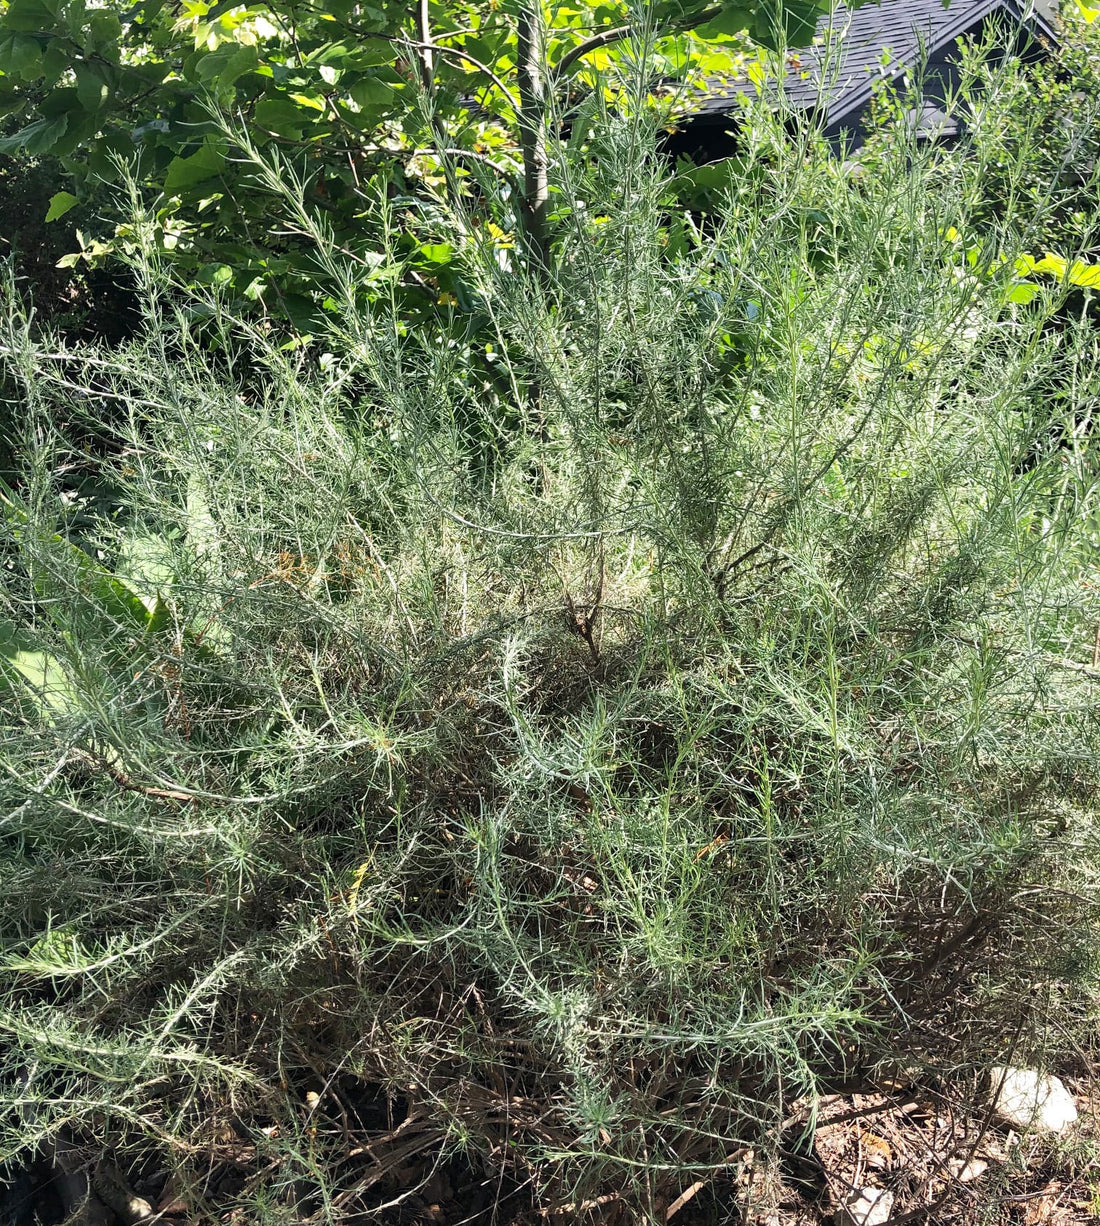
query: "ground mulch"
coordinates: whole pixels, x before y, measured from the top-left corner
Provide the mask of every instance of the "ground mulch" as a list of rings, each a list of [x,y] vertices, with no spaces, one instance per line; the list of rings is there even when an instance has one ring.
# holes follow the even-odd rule
[[[681,1226],[913,1226],[1067,1226],[1100,1221],[1100,1129],[1091,1076],[1063,1077],[1081,1112],[1077,1124],[1060,1138],[1018,1134],[997,1121],[984,1101],[980,1085],[903,1079],[794,1102],[771,1156],[740,1148],[716,1175],[687,1184],[659,1210],[665,1221]],[[503,1172],[487,1172],[460,1158],[440,1159],[430,1122],[390,1107],[382,1118],[376,1097],[356,1106],[346,1089],[341,1104],[347,1131],[349,1164],[359,1162],[362,1174],[345,1181],[335,1219],[318,1213],[306,1189],[296,1211],[291,1197],[277,1220],[290,1226],[338,1222],[352,1226],[373,1222],[386,1226],[556,1226],[579,1221],[598,1226],[633,1226],[637,1218],[615,1194],[550,1208],[532,1205],[530,1186]],[[227,1125],[214,1140],[204,1177],[185,1188],[156,1168],[131,1175],[131,1189],[154,1206],[153,1220],[166,1226],[254,1226],[248,1211],[233,1207],[274,1174],[271,1159]],[[60,1226],[64,1219],[45,1165],[19,1173],[36,1185],[20,1217],[0,1212],[3,1226]],[[883,1191],[891,1198],[888,1218],[866,1222],[845,1215],[843,1208],[855,1188]],[[102,1220],[107,1226],[132,1226],[110,1210]]]

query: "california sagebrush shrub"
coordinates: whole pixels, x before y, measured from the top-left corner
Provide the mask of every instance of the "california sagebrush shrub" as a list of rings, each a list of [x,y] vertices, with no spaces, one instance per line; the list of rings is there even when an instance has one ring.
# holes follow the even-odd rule
[[[982,219],[985,259],[968,260],[968,146],[936,157],[900,139],[861,180],[810,138],[791,144],[761,112],[722,214],[705,222],[668,212],[663,173],[642,122],[601,120],[598,154],[558,167],[558,260],[550,278],[527,277],[504,236],[440,210],[433,223],[454,248],[480,313],[409,330],[396,309],[357,306],[360,278],[384,276],[397,251],[365,270],[315,235],[341,292],[329,334],[288,346],[211,300],[175,299],[147,265],[147,328],[115,351],[34,342],[9,293],[1,349],[19,469],[4,495],[2,799],[4,1152],[15,1160],[58,1139],[137,1174],[172,1165],[197,1214],[216,1196],[204,1172],[237,1162],[245,1174],[217,1195],[252,1221],[337,1221],[414,1194],[399,1182],[456,1152],[523,1189],[536,1206],[578,1218],[618,1202],[632,1221],[659,1221],[688,1183],[726,1171],[744,1146],[772,1147],[791,1101],[819,1084],[897,1059],[950,1071],[981,1065],[1006,1037],[1036,1054],[1080,1013],[1094,958],[1095,599],[1089,568],[1090,445],[1070,430],[1061,449],[1035,445],[1054,416],[1087,415],[1098,355],[1091,327],[1051,325],[1064,289],[1052,280],[1021,296],[1014,218]]]

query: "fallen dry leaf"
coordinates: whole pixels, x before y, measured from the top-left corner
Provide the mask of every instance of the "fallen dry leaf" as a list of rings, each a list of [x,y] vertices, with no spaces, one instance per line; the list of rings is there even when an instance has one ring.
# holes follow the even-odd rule
[[[881,1136],[864,1128],[859,1129],[859,1138],[863,1153],[868,1166],[880,1168],[885,1167],[892,1160],[893,1154],[890,1144]]]
[[[1075,1209],[1067,1202],[1067,1189],[1062,1185],[1052,1182],[1046,1186],[1038,1196],[1027,1205],[1023,1219],[1023,1226],[1076,1226],[1080,1221]]]

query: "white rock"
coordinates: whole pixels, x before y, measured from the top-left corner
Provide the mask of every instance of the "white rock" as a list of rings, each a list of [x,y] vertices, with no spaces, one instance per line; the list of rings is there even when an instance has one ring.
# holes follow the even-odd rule
[[[838,1226],[881,1226],[889,1220],[892,1212],[894,1197],[891,1192],[869,1186],[854,1190],[842,1206],[837,1209],[835,1219]]]
[[[1074,1100],[1060,1079],[1034,1070],[995,1065],[989,1072],[989,1092],[991,1100],[995,1096],[995,1113],[1001,1121],[1017,1129],[1053,1132],[1062,1132],[1077,1120],[1078,1113]]]
[[[952,1175],[961,1182],[965,1183],[979,1178],[988,1170],[989,1162],[979,1158],[973,1158],[966,1160],[959,1158],[949,1160],[948,1167]]]

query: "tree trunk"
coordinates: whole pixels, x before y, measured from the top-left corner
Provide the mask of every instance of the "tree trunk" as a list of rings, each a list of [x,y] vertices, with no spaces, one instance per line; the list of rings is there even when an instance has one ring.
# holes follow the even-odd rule
[[[529,261],[541,278],[549,272],[547,104],[545,84],[545,26],[541,0],[527,0],[520,11],[518,29],[518,68],[520,111],[518,119],[519,134],[524,170],[523,197],[521,203],[524,248]]]

